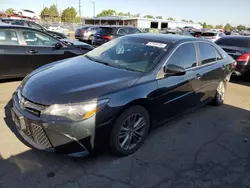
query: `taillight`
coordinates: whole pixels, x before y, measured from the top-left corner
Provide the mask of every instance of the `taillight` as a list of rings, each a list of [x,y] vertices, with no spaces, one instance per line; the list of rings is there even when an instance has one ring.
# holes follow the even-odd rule
[[[238,62],[234,62],[233,65],[234,69],[236,69],[237,63]]]
[[[237,58],[237,61],[245,61],[243,62],[248,61],[249,61],[250,57],[250,54],[244,54]]]
[[[102,36],[102,38],[108,40],[110,40],[114,37],[107,35],[109,36]]]

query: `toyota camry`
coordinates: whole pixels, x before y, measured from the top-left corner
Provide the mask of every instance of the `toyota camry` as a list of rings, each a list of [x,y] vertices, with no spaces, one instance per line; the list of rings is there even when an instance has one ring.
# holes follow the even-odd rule
[[[38,149],[58,152],[73,156],[85,156],[96,148],[96,143],[105,141],[114,155],[125,156],[133,153],[140,148],[152,127],[160,125],[193,109],[209,103],[219,106],[224,102],[227,83],[234,68],[235,60],[229,56],[217,45],[209,41],[192,37],[157,34],[137,34],[117,38],[91,51],[84,55],[52,63],[39,68],[25,77],[13,95],[12,117],[21,135],[29,144]]]

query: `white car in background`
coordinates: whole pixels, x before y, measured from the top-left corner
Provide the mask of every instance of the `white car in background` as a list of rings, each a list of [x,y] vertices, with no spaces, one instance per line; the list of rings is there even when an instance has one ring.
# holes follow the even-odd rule
[[[70,30],[66,29],[67,28],[63,28],[60,26],[49,26],[48,29],[49,31],[53,31],[65,34],[67,36],[71,35],[70,34]]]
[[[20,16],[25,17],[37,19],[40,17],[37,15],[36,14],[36,13],[30,10],[24,9],[20,9],[22,10],[14,10],[13,13]]]
[[[204,32],[201,34],[201,38],[209,39],[210,40],[214,42],[220,38],[226,36],[226,34],[222,32]]]

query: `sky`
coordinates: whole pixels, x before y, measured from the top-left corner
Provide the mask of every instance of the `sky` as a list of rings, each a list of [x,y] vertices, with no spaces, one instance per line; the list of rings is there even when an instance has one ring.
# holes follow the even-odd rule
[[[93,1],[95,2],[95,9],[97,14],[106,9],[113,9],[117,12],[129,12],[132,14],[136,14],[140,12],[141,16],[145,15],[162,16],[167,18],[169,17],[173,17],[179,20],[183,19],[188,20],[192,20],[196,22],[205,22],[208,24],[214,24],[212,25],[229,23],[235,26],[241,24],[245,25],[250,27],[250,0],[126,0],[81,0],[81,11],[83,16],[93,17]],[[49,6],[54,3],[55,4],[57,3],[59,10],[64,10],[66,7],[73,6],[78,12],[79,0],[0,0],[0,11],[8,8],[21,9],[29,9],[35,11],[38,15],[44,6]]]

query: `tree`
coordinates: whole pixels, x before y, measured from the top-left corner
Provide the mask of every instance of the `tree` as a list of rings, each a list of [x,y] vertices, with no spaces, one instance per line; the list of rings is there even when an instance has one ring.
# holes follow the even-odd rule
[[[145,15],[144,18],[154,19],[152,18],[155,18],[151,15]]]
[[[137,14],[133,15],[131,16],[133,17],[140,17],[140,13]]]
[[[189,22],[187,20],[183,19],[180,21],[185,22]]]
[[[203,25],[202,22],[198,22],[199,25],[200,23],[201,27]]]
[[[207,25],[205,21],[202,25],[203,28],[207,28]]]
[[[242,25],[238,25],[237,28],[237,30],[243,31],[241,30],[246,30],[246,26]]]
[[[76,17],[77,13],[74,7],[69,7],[63,10],[61,18],[62,22],[72,23],[76,21]]]
[[[209,24],[208,26],[207,24],[207,29],[213,29],[214,27],[214,26]]]
[[[51,16],[52,21],[58,21],[59,17],[59,13],[57,8],[56,5],[52,4],[54,5],[51,5],[49,9],[50,13],[50,18]]]
[[[193,21],[191,20],[188,21],[191,23],[193,23]]]
[[[225,31],[228,31],[232,29],[232,26],[228,23],[227,23],[224,28]]]
[[[170,21],[175,21],[176,19],[172,17],[166,19]]]
[[[51,16],[51,14],[49,8],[45,7],[41,12],[41,19],[44,20],[49,21]]]
[[[215,29],[223,29],[223,25],[217,25],[216,24]]]
[[[9,8],[5,10],[5,13],[8,14],[12,14],[14,10],[13,8]]]
[[[81,19],[80,16],[76,16],[75,19],[76,24],[77,23],[81,23]]]
[[[163,17],[161,16],[156,16],[156,19],[163,19]]]
[[[104,10],[100,13],[96,16],[98,17],[105,16],[108,16],[117,15],[116,11],[111,9],[107,10]]]

